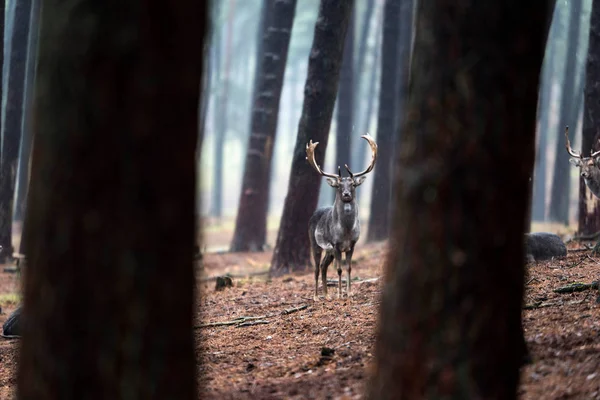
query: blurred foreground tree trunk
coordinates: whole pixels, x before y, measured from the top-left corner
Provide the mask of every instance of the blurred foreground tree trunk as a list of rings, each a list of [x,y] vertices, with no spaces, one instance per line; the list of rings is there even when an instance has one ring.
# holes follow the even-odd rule
[[[24,286],[23,331],[18,376],[18,399],[77,399],[92,398],[197,399],[195,354],[192,326],[195,284],[192,261],[195,232],[194,207],[195,177],[195,154],[198,131],[199,88],[202,68],[202,43],[206,21],[206,6],[197,1],[180,1],[168,4],[151,1],[98,3],[88,0],[69,2],[47,0],[42,9],[38,76],[36,86],[33,162],[27,217],[32,230]]]
[[[600,150],[600,100],[597,89],[600,84],[600,0],[592,1],[592,8],[590,20],[589,41],[586,68],[584,99],[584,113],[582,135],[582,146],[581,150],[584,156],[589,156],[591,150],[596,151]],[[579,181],[579,225],[578,230],[580,235],[588,235],[600,231],[600,199],[593,195],[581,177]],[[575,120],[572,125],[575,126]]]
[[[352,11],[352,3],[347,1],[329,0],[321,0],[309,60],[307,77],[304,91],[305,97],[294,150],[287,193],[270,270],[272,277],[293,271],[307,269],[310,264],[310,255],[308,229],[308,222],[317,205],[321,178],[306,160],[306,146],[309,140],[320,143],[315,153],[317,163],[323,167],[333,110],[337,92],[346,32]]]
[[[436,0],[418,1],[418,20],[407,119],[401,142],[399,162],[397,166],[397,197],[377,337],[375,369],[368,390],[369,398],[378,400],[436,398],[479,399],[515,399],[521,362],[526,351],[521,322],[524,269],[523,235],[526,225],[528,182],[533,167],[538,80],[543,57],[546,20],[546,5],[535,1],[524,2],[513,0],[493,3],[470,0],[461,3]],[[511,201],[506,201],[506,193],[511,193]]]
[[[554,169],[550,196],[549,219],[554,222],[558,222],[569,225],[569,208],[571,196],[570,181],[571,168],[565,148],[566,141],[564,131],[566,125],[573,126],[572,131],[577,124],[578,115],[573,115],[573,103],[579,100],[575,87],[577,80],[577,52],[579,48],[579,32],[581,16],[581,1],[571,1],[569,5],[570,11],[569,16],[565,70],[562,85],[560,105],[560,114],[556,146],[556,160],[554,164]]]
[[[14,171],[12,171],[11,159],[16,159],[18,155],[18,139],[15,144],[15,138],[8,135],[1,135],[0,168],[0,245],[2,248],[0,251],[0,263],[4,263],[12,254],[12,204],[13,190],[11,182],[14,178]],[[6,1],[0,3],[0,65],[3,69],[2,77],[0,80],[0,98],[4,98],[5,87],[4,75],[4,56],[5,52],[4,45],[6,42],[5,37],[5,29]],[[4,103],[0,100],[0,104]]]
[[[261,42],[257,47],[257,59],[260,64],[256,69],[252,109],[251,131],[247,148],[244,172],[234,235],[230,248],[231,252],[252,251],[263,251],[266,240],[267,222],[273,152],[275,145],[280,103],[296,5],[296,0],[281,1],[277,0],[264,0],[262,29]]]
[[[397,118],[397,83],[400,78],[398,74],[398,50],[400,28],[399,23],[401,19],[400,10],[401,0],[386,0],[384,8],[383,33],[381,55],[381,69],[378,118],[377,125],[378,161],[374,173],[367,236],[367,241],[378,241],[388,238],[390,217],[389,212],[392,182],[392,164],[394,137],[399,132],[395,129]]]

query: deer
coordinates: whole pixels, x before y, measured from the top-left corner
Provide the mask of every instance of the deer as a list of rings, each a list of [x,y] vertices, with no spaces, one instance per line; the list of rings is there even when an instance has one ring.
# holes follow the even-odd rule
[[[583,178],[586,185],[595,197],[600,198],[600,151],[596,151],[590,150],[590,157],[583,157],[582,153],[577,153],[572,149],[568,135],[569,128],[567,125],[565,129],[566,145],[566,150],[571,157],[568,161],[573,165],[580,168],[580,176]],[[592,253],[598,253],[600,250],[600,241],[598,241],[592,250]]]
[[[308,162],[320,175],[325,177],[328,184],[337,190],[333,206],[323,207],[316,210],[309,220],[309,232],[310,246],[315,264],[315,286],[314,301],[318,301],[318,280],[320,271],[322,278],[322,285],[325,298],[329,299],[327,292],[327,269],[334,259],[338,275],[338,299],[342,298],[342,253],[345,253],[346,271],[346,289],[347,297],[351,298],[351,279],[352,257],[356,243],[360,236],[359,208],[355,198],[355,190],[366,180],[366,175],[372,171],[375,165],[377,157],[377,145],[373,138],[368,134],[360,136],[367,141],[371,149],[372,157],[369,165],[364,171],[354,174],[346,164],[344,165],[350,177],[342,177],[340,165],[337,175],[324,172],[317,163],[315,159],[315,150],[319,142],[313,143],[311,139],[306,146],[306,158]],[[321,261],[323,250],[325,254]]]

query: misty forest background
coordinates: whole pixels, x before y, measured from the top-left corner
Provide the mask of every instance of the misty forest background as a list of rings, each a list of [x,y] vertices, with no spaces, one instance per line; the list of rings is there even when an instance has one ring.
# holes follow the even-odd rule
[[[206,107],[204,124],[205,128],[200,169],[200,186],[198,190],[202,215],[208,217],[207,232],[216,230],[234,232],[250,131],[257,59],[256,49],[261,39],[259,27],[262,2],[227,0],[214,3],[212,8],[214,24],[208,51],[209,58]],[[556,2],[542,72],[537,131],[537,154],[533,184],[532,221],[570,225],[577,222],[580,184],[577,169],[570,167],[565,149],[564,126],[569,124],[572,144],[575,149],[581,149],[584,92],[590,16],[592,0]],[[382,47],[384,35],[407,38],[412,32],[399,32],[401,25],[393,32],[382,30],[384,13],[382,0],[357,1],[348,32],[339,92],[347,95],[337,98],[324,168],[327,172],[346,162],[358,170],[368,164],[369,149],[359,136],[368,132],[376,138],[381,148],[382,136],[393,134],[400,122],[393,119],[406,89],[406,85],[382,84],[382,67],[399,71],[410,56],[410,42],[399,40],[397,48]],[[273,246],[290,177],[291,157],[295,145],[302,104],[309,55],[319,4],[319,0],[298,0],[281,91],[268,198],[267,246]],[[372,176],[357,190],[363,225],[368,228],[370,222],[384,220],[389,206],[392,178],[388,175],[384,182],[375,185]],[[318,206],[332,204],[334,191],[322,181]],[[232,244],[224,240],[208,241],[207,251],[228,250]],[[391,164],[387,153],[380,156],[374,173]],[[382,53],[397,51],[397,59],[383,65]],[[370,233],[362,237],[372,240],[386,239],[386,229],[376,234]],[[350,152],[338,158],[335,151],[339,149]],[[590,226],[583,233],[595,232],[599,226]],[[398,75],[390,71],[393,79]],[[561,162],[555,163],[557,154]]]

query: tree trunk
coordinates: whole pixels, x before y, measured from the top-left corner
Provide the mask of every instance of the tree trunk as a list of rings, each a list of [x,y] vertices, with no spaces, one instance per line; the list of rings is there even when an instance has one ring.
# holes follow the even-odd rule
[[[589,41],[586,68],[584,99],[584,113],[582,135],[582,153],[588,157],[590,150],[596,151],[600,150],[599,142],[600,138],[600,98],[598,98],[597,88],[600,83],[600,1],[593,1],[590,19]],[[584,180],[580,176],[579,195],[579,233],[583,235],[591,234],[600,231],[600,200],[592,194],[585,184]]]
[[[382,28],[382,23],[377,24],[376,36],[376,43],[373,49],[373,60],[367,93],[367,107],[362,120],[361,131],[367,133],[370,125],[376,98],[377,90],[377,79],[380,75],[381,65],[379,61],[381,53],[382,36],[381,32]],[[370,149],[362,143],[362,146],[357,149],[357,155],[353,158],[355,165],[360,165],[365,162],[367,154]],[[358,189],[356,192],[357,200],[360,204],[364,194],[363,189]]]
[[[193,1],[166,3],[147,1],[134,3],[48,0],[43,4],[36,100],[35,135],[28,215],[36,234],[31,234],[31,250],[24,285],[23,330],[18,373],[18,399],[73,399],[96,398],[197,399],[193,328],[195,278],[193,273],[195,165],[202,52],[197,50],[202,44],[206,15],[204,3]]]
[[[367,0],[359,41],[358,50],[356,60],[354,86],[355,97],[354,102],[354,111],[355,125],[359,127],[368,126],[370,119],[370,114],[363,112],[361,104],[366,103],[366,108],[371,100],[368,96],[366,101],[361,101],[369,92],[369,88],[361,89],[361,83],[366,80],[364,68],[367,57],[367,45],[371,30],[372,23],[376,24],[378,32],[380,24],[377,24],[377,13],[373,13],[377,7],[374,0]],[[353,165],[361,165],[362,161],[368,150],[365,150],[364,143],[359,143],[363,140],[354,140],[352,143],[352,159],[351,161]],[[364,130],[360,130],[361,135],[367,132]],[[372,76],[371,72],[366,76]]]
[[[337,92],[346,32],[352,10],[352,2],[333,0],[321,0],[309,60],[307,77],[304,91],[305,97],[294,150],[287,193],[270,270],[271,275],[275,276],[298,270],[305,270],[310,264],[308,226],[308,221],[316,208],[321,180],[316,171],[307,163],[305,149],[309,140],[320,143],[316,150],[316,160],[319,165],[323,165],[333,111]]]
[[[229,8],[226,31],[227,31],[225,49],[225,60],[222,72],[219,73],[220,78],[218,92],[216,112],[215,111],[214,154],[215,159],[213,170],[213,177],[211,215],[218,218],[222,218],[223,194],[223,185],[224,173],[223,169],[224,147],[228,124],[227,116],[230,73],[232,56],[231,49],[236,0],[229,0]],[[219,61],[221,54],[221,46],[217,46],[216,51],[219,55]],[[217,68],[222,68],[218,63]]]
[[[251,131],[248,144],[242,185],[234,235],[230,248],[231,252],[252,251],[263,251],[266,240],[267,215],[269,200],[273,149],[275,144],[281,95],[290,40],[295,13],[296,0],[281,1],[266,0],[261,44],[257,46],[257,59],[261,63],[256,67],[252,112]]]
[[[339,166],[343,169],[345,164],[350,164],[351,158],[351,147],[354,123],[354,92],[355,88],[354,81],[354,40],[356,19],[353,12],[350,17],[346,34],[337,96],[336,135],[336,140],[335,167]],[[335,191],[330,190],[331,197],[331,203],[333,203],[335,196]],[[354,9],[355,0],[345,0],[352,3],[351,7]],[[361,166],[354,166],[355,170],[361,170]]]
[[[397,179],[397,196],[375,352],[376,361],[368,393],[371,399],[457,398],[462,399],[515,399],[521,362],[525,345],[521,327],[521,314],[524,273],[523,237],[527,204],[528,181],[533,167],[538,76],[542,62],[545,35],[546,9],[543,3],[512,0],[501,2],[421,0],[418,6],[418,20],[407,119],[403,133]]]
[[[27,55],[23,95],[23,110],[21,124],[21,141],[19,149],[17,177],[15,200],[16,205],[14,208],[15,212],[14,219],[20,221],[24,222],[27,192],[29,181],[29,166],[33,136],[31,127],[32,111],[37,60],[37,56],[39,29],[40,0],[31,0],[31,8],[28,33],[27,46]]]
[[[374,170],[374,174],[367,237],[367,241],[375,241],[387,239],[389,232],[389,210],[391,194],[392,163],[394,136],[398,133],[395,129],[397,114],[397,92],[396,85],[399,79],[397,66],[398,58],[400,7],[401,0],[385,0],[384,13],[382,47],[382,59],[377,130],[378,156],[377,166]]]
[[[556,147],[556,160],[554,164],[554,171],[551,192],[551,199],[549,213],[549,217],[551,221],[558,222],[568,225],[569,221],[570,187],[570,177],[571,167],[566,156],[565,147],[566,141],[563,131],[566,125],[576,125],[571,114],[573,110],[571,104],[576,100],[574,91],[574,87],[577,79],[576,58],[577,51],[579,47],[579,31],[581,15],[581,1],[575,1],[570,3],[570,17],[568,27],[567,49],[566,56],[566,64],[562,87],[560,119]]]
[[[27,53],[27,43],[31,5],[29,0],[17,0],[8,3],[13,10],[8,10],[9,25],[7,31],[10,44],[7,54],[3,87],[5,96],[3,100],[4,108],[2,117],[2,155],[0,163],[1,174],[0,183],[0,243],[2,250],[0,262],[4,262],[13,253],[12,238],[12,222],[14,193],[20,140],[21,140],[21,124],[23,100],[23,88],[25,76],[25,68]]]

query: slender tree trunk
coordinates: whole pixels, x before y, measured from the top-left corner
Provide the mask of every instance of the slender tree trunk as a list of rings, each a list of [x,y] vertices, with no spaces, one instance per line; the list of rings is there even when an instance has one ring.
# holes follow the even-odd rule
[[[321,0],[308,67],[308,72],[304,92],[305,96],[292,163],[288,188],[273,257],[270,269],[271,275],[275,276],[298,270],[304,270],[310,265],[308,227],[308,221],[316,208],[321,180],[314,169],[306,161],[306,145],[310,140],[320,143],[316,150],[316,160],[319,165],[323,165],[333,111],[337,92],[346,32],[352,10],[352,2],[333,0]]]
[[[569,224],[570,184],[570,174],[571,168],[568,162],[568,157],[560,156],[566,154],[565,149],[566,140],[563,131],[566,125],[575,125],[574,116],[571,114],[573,110],[571,104],[576,100],[574,91],[574,87],[577,79],[576,58],[577,51],[579,47],[579,31],[581,15],[581,1],[574,1],[570,3],[570,18],[568,26],[567,51],[566,64],[562,87],[560,119],[558,137],[556,145],[556,151],[557,157],[554,166],[554,171],[551,192],[551,199],[549,213],[549,217],[551,221]]]
[[[193,274],[195,163],[202,56],[201,47],[205,23],[205,4],[194,1],[163,3],[149,1],[101,3],[84,0],[69,2],[46,0],[42,9],[38,79],[36,85],[35,141],[28,213],[33,228],[29,265],[24,284],[23,337],[19,352],[18,399],[75,399],[94,398],[197,399],[196,370],[192,324],[195,280]],[[156,329],[156,315],[167,329]],[[123,32],[137,32],[124,37]]]
[[[212,197],[211,211],[211,215],[218,218],[222,218],[223,196],[223,185],[224,173],[223,169],[224,149],[225,140],[228,127],[228,113],[230,74],[232,53],[231,55],[231,48],[233,37],[233,28],[236,0],[229,0],[229,8],[226,31],[225,60],[223,70],[220,74],[220,87],[218,91],[218,110],[215,114],[217,120],[215,124],[214,149],[214,157]],[[220,45],[216,51],[220,53]]]
[[[40,0],[31,0],[31,8],[28,33],[27,46],[27,58],[26,62],[23,99],[23,110],[21,122],[21,129],[22,133],[18,159],[17,182],[16,186],[15,211],[14,219],[24,222],[27,192],[29,181],[29,166],[33,136],[31,127],[32,111],[37,60],[37,56],[39,29]]]
[[[371,72],[369,79],[369,85],[367,91],[367,105],[362,124],[361,132],[368,132],[374,108],[376,103],[377,87],[378,77],[380,77],[381,69],[380,56],[381,52],[382,36],[381,32],[382,28],[382,24],[377,24],[376,37],[376,43],[373,49],[373,58]],[[354,161],[355,165],[360,165],[365,162],[369,148],[363,144],[363,146],[359,147]],[[364,194],[363,189],[359,188],[356,192],[357,200],[360,204]]]
[[[10,23],[8,31],[10,45],[6,62],[3,87],[5,97],[3,101],[5,107],[3,111],[2,126],[2,154],[0,164],[0,243],[2,247],[2,263],[13,253],[12,238],[12,222],[14,194],[20,139],[21,141],[21,124],[23,100],[23,88],[25,76],[25,68],[27,53],[27,43],[31,5],[29,0],[15,0],[10,3],[12,9],[9,14]]]
[[[590,150],[596,151],[600,150],[600,101],[598,97],[597,88],[600,83],[600,1],[593,1],[590,20],[589,41],[586,68],[584,99],[584,112],[582,136],[582,153],[588,157]],[[584,180],[580,176],[579,195],[579,233],[585,235],[600,231],[600,200],[592,194],[585,184]]]
[[[280,102],[288,51],[296,7],[296,0],[281,1],[265,0],[265,14],[262,29],[262,44],[257,46],[257,58],[261,65],[256,67],[255,82],[255,92],[253,96],[251,131],[247,149],[244,173],[235,230],[230,250],[235,252],[244,251],[263,251],[266,240],[267,215],[269,199],[273,150],[275,145]]]
[[[538,78],[543,56],[546,14],[544,2],[510,0],[501,2],[420,0],[418,6],[418,23],[407,118],[402,139],[397,184],[398,191],[375,352],[375,366],[367,397],[378,400],[436,398],[469,399],[516,399],[520,365],[525,347],[521,326],[524,267],[523,237],[527,204],[528,181],[533,167]],[[505,21],[512,21],[509,30]],[[506,192],[512,195],[506,202]]]
[[[387,239],[389,232],[389,210],[391,195],[391,186],[394,136],[396,135],[395,126],[397,118],[397,91],[396,86],[399,78],[397,65],[398,57],[400,6],[401,0],[386,0],[384,11],[382,48],[382,59],[377,132],[378,154],[378,164],[374,171],[369,221],[367,235],[367,241],[375,241]]]
[[[352,12],[346,35],[338,89],[337,102],[337,106],[336,143],[336,161],[335,165],[343,168],[345,164],[350,164],[350,159],[353,128],[354,100],[355,89],[354,78],[354,40],[356,19]],[[352,2],[352,8],[354,8],[355,0],[346,0]]]

